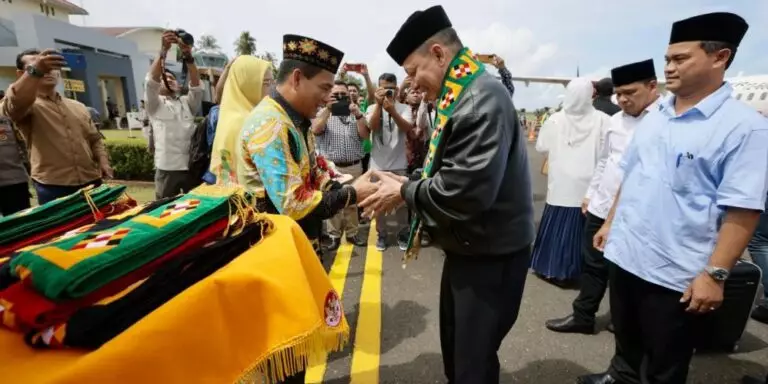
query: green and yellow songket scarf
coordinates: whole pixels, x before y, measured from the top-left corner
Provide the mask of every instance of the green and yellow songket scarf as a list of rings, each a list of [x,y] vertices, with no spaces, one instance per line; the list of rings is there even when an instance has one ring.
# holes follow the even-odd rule
[[[435,129],[432,133],[421,177],[425,179],[433,176],[436,171],[433,167],[436,152],[442,143],[444,128],[453,113],[458,101],[468,86],[485,71],[484,65],[478,61],[470,50],[465,47],[453,59],[444,78],[443,86],[438,102],[434,125]],[[411,223],[408,247],[403,258],[403,268],[409,260],[417,257],[421,246],[421,222],[416,214]]]

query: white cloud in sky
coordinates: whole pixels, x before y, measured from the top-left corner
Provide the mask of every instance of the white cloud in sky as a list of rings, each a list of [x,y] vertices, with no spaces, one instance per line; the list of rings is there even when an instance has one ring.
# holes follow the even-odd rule
[[[631,40],[639,29],[666,30],[672,20],[706,11],[728,9],[743,13],[748,18],[768,9],[768,0],[729,0],[727,5],[712,5],[716,0],[687,0],[670,8],[668,0],[645,0],[641,2],[628,2],[611,0],[595,0],[587,6],[583,1],[561,0],[471,0],[467,7],[467,0],[442,0],[441,4],[445,7],[463,41],[477,53],[495,53],[503,57],[514,76],[573,76],[581,58],[581,75],[600,77],[608,75],[610,66],[623,64],[622,60],[641,60],[651,54],[658,58],[663,51],[664,38],[656,36],[652,42]],[[195,35],[210,34],[216,37],[225,52],[232,54],[234,41],[242,31],[247,30],[256,38],[259,49],[280,54],[283,33],[295,33],[308,35],[331,44],[346,52],[345,61],[367,63],[374,81],[381,72],[395,72],[400,78],[404,74],[385,52],[386,46],[398,28],[411,12],[434,5],[434,0],[389,0],[385,2],[337,0],[312,1],[308,0],[262,0],[257,2],[238,0],[71,0],[87,9],[91,15],[86,20],[88,26],[150,26],[184,28]],[[535,108],[559,103],[557,97],[564,90],[562,86],[526,85],[516,84],[515,104],[520,107]],[[753,23],[751,35],[768,36],[765,23]],[[595,39],[612,42],[615,48],[594,49],[591,43]],[[749,60],[752,64],[760,62],[760,57]],[[74,22],[81,23],[81,18],[74,17]]]

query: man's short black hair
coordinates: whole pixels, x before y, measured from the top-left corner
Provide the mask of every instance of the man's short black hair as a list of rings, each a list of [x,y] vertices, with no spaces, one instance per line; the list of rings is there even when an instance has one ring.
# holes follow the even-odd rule
[[[334,86],[339,85],[345,86],[346,87],[348,86],[347,82],[344,81],[340,79],[338,79],[334,81]]]
[[[25,50],[16,56],[16,68],[19,70],[24,70],[25,66],[25,62],[24,64],[23,59],[25,56],[35,55],[39,55],[41,53],[39,49],[34,48],[30,48]]]
[[[295,69],[299,69],[307,79],[311,79],[318,75],[322,70],[322,68],[313,65],[300,60],[288,59],[284,59],[281,63],[278,70],[276,82],[279,84],[283,84]]]
[[[350,83],[347,83],[347,87],[354,87],[359,91],[361,90],[360,86],[356,83],[352,82],[348,82]]]
[[[708,55],[713,54],[721,50],[726,49],[730,50],[731,54],[726,64],[726,69],[728,69],[734,60],[737,49],[735,45],[729,43],[717,41],[701,41],[700,46]]]
[[[378,81],[379,83],[383,81],[392,83],[397,84],[397,78],[395,74],[391,73],[384,73],[379,76]]]

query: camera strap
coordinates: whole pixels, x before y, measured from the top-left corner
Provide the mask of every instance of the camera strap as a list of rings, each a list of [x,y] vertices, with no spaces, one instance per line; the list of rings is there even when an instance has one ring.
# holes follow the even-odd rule
[[[166,51],[162,59],[162,69],[163,73],[162,78],[163,83],[168,91],[175,94],[176,97],[178,97],[182,94],[183,90],[186,86],[186,82],[188,75],[188,66],[186,60],[182,60],[182,70],[180,78],[177,79],[177,83],[179,88],[175,93],[171,88],[169,83],[166,77],[166,71],[168,71],[165,65],[166,61],[167,52]]]

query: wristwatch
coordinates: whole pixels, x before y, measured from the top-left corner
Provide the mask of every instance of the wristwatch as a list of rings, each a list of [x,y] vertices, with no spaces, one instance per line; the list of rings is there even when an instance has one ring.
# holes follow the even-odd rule
[[[706,266],[704,270],[715,280],[719,282],[723,282],[727,280],[730,274],[730,273],[727,269],[711,266]]]
[[[33,77],[42,78],[45,74],[32,65],[27,65],[25,69],[26,72]]]

